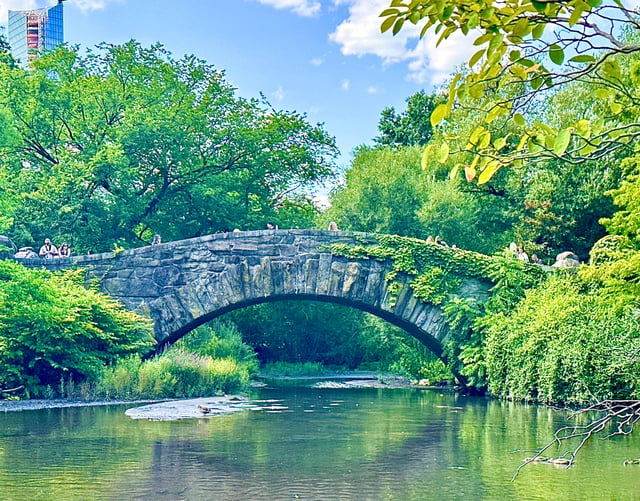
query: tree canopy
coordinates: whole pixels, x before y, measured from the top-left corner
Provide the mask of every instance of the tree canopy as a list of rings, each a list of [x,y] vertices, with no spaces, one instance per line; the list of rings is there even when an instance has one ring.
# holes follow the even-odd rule
[[[263,227],[267,220],[277,220],[279,208],[307,210],[311,200],[300,195],[300,188],[331,176],[337,150],[334,139],[319,125],[310,125],[304,115],[276,110],[267,103],[238,97],[224,78],[224,73],[191,55],[176,60],[159,44],[146,48],[133,40],[123,45],[103,44],[81,56],[78,50],[61,47],[35,60],[30,71],[0,64],[0,111],[1,190],[3,177],[11,181],[11,192],[5,187],[6,198],[14,201],[11,233],[17,241],[35,241],[49,235],[70,241],[77,250],[102,249],[116,242],[125,246],[148,242],[154,233],[161,233],[167,239],[185,238],[222,230]]]

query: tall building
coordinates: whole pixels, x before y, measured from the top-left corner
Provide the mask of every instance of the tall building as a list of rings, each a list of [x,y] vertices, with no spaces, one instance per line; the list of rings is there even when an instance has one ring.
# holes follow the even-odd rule
[[[52,7],[32,10],[14,11],[8,11],[8,41],[11,48],[12,56],[25,68],[29,65],[30,61],[43,51],[48,49],[52,49],[64,41],[63,26],[63,0],[58,0],[58,4]]]

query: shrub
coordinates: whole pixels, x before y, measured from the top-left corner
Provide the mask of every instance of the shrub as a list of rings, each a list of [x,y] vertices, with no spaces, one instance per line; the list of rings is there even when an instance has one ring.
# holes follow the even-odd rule
[[[510,398],[546,402],[584,403],[596,399],[622,399],[637,396],[638,360],[627,356],[636,352],[640,343],[640,326],[634,317],[632,305],[622,309],[614,297],[595,291],[585,290],[583,282],[578,277],[561,274],[552,276],[538,288],[527,291],[525,299],[510,313],[500,313],[489,316],[482,321],[487,326],[485,342],[488,388],[492,394]]]
[[[104,366],[121,356],[146,350],[153,344],[151,322],[123,308],[118,302],[94,289],[84,287],[82,270],[51,273],[44,269],[28,269],[16,263],[0,260],[0,380],[5,388],[23,385],[27,396],[43,396],[47,386],[56,388],[62,380],[76,382],[96,376]]]

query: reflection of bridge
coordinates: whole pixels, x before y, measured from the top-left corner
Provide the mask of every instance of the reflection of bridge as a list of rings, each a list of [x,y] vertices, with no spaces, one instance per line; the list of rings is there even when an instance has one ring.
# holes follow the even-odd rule
[[[175,341],[196,327],[227,312],[255,304],[280,300],[313,300],[331,302],[353,307],[376,315],[402,328],[418,339],[439,356],[443,356],[443,344],[449,332],[441,308],[416,298],[409,284],[413,277],[399,273],[394,279],[394,290],[390,291],[387,274],[392,271],[392,261],[361,258],[347,258],[334,255],[328,249],[331,244],[361,245],[363,240],[375,242],[375,236],[360,233],[307,230],[266,230],[218,234],[129,250],[117,254],[109,253],[46,261],[48,268],[62,268],[76,265],[88,268],[88,279],[98,279],[101,290],[120,300],[127,308],[149,314],[154,321],[155,337],[160,346]],[[489,284],[467,276],[459,276],[461,284],[455,294],[482,300],[486,298]]]

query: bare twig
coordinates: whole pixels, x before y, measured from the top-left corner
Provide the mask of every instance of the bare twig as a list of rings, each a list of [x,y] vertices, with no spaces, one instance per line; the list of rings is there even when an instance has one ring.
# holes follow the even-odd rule
[[[567,468],[573,465],[577,453],[590,438],[598,436],[602,439],[607,439],[613,436],[630,434],[633,430],[635,425],[640,419],[640,400],[603,400],[589,406],[571,412],[567,419],[576,419],[593,413],[597,415],[585,424],[575,424],[561,427],[554,434],[554,438],[542,447],[533,451],[534,455],[526,458],[518,467],[514,473],[512,481],[516,478],[523,467],[532,462],[543,462],[554,464],[566,465]],[[553,446],[561,447],[564,443],[573,445],[572,449],[568,450],[557,458],[548,458],[542,455]],[[512,452],[525,452],[524,449]]]

